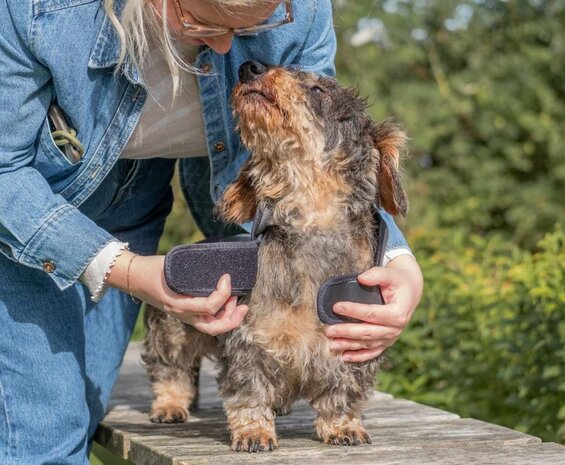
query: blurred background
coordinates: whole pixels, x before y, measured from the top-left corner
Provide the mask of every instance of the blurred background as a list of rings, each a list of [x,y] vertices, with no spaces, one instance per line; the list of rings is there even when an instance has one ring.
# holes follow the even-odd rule
[[[425,285],[423,300],[402,337],[388,352],[388,360],[378,379],[378,388],[398,396],[526,432],[550,441],[565,442],[565,232],[561,225],[565,220],[565,0],[334,0],[334,19],[338,40],[337,70],[340,82],[357,87],[369,98],[371,115],[378,120],[393,117],[403,123],[411,139],[403,176],[410,200],[410,212],[400,223],[424,273]],[[161,251],[202,238],[189,217],[179,192],[161,244]],[[128,463],[114,460],[95,447],[93,465]],[[139,324],[134,338],[142,338],[142,328]]]
[[[409,327],[389,353],[389,365],[380,378],[380,390],[536,435],[547,441],[565,442],[565,234],[560,224],[565,221],[565,2],[561,0],[416,0],[350,1],[338,0],[335,5],[335,22],[339,39],[338,70],[340,81],[359,86],[362,94],[369,96],[372,114],[377,120],[392,116],[403,122],[411,139],[409,156],[405,161],[405,179],[411,207],[403,228],[425,275],[424,298]]]

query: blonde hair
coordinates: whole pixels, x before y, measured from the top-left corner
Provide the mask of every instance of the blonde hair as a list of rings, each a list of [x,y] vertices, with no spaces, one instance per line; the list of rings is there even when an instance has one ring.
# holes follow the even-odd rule
[[[123,10],[121,19],[118,19],[114,10],[114,0],[103,0],[107,16],[112,23],[119,37],[121,45],[118,63],[118,69],[124,62],[126,54],[143,74],[143,66],[149,50],[149,37],[154,37],[157,45],[163,54],[170,71],[173,84],[173,94],[177,94],[179,90],[183,71],[198,73],[198,70],[184,59],[173,36],[167,23],[168,11],[168,0],[162,0],[160,18],[150,0],[127,0]],[[227,9],[235,7],[242,7],[253,6],[266,0],[206,0],[211,4]]]

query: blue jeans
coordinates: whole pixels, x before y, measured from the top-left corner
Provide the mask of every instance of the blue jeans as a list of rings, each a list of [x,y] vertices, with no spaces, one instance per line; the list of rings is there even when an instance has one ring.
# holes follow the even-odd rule
[[[124,293],[111,289],[97,305],[92,302],[88,290],[79,282],[62,293],[52,280],[41,271],[25,267],[0,255],[0,465],[83,465],[88,463],[87,455],[92,437],[105,412],[110,394],[140,308]],[[120,160],[99,188],[79,209],[119,239],[129,243],[132,251],[142,254],[154,254],[172,203],[170,181],[174,167],[174,160],[153,159],[141,161]]]

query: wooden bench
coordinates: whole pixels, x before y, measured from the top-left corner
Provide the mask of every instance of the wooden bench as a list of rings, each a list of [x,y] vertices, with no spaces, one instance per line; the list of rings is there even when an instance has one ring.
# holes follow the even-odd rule
[[[315,415],[307,403],[299,402],[291,414],[276,419],[280,449],[270,453],[237,453],[229,451],[229,437],[225,419],[217,393],[212,364],[204,364],[200,382],[200,408],[185,424],[157,425],[150,423],[148,418],[151,396],[145,371],[140,362],[139,345],[131,344],[126,355],[119,379],[111,401],[111,409],[97,431],[96,442],[120,457],[128,459],[138,465],[191,465],[210,464],[233,465],[256,463],[265,464],[315,464],[320,465],[403,464],[524,464],[565,465],[565,447],[554,443],[543,443],[539,438],[473,419],[462,419],[458,415],[402,399],[396,399],[385,393],[376,392],[365,410],[364,422],[373,440],[373,445],[352,447],[323,445],[314,439],[312,422]]]

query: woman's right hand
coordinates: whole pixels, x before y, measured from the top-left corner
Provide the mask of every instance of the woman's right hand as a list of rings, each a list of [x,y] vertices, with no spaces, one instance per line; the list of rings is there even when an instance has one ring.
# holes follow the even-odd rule
[[[106,280],[107,285],[117,288],[138,298],[178,318],[182,321],[193,326],[200,331],[213,336],[233,330],[239,326],[248,310],[247,305],[237,305],[237,296],[231,296],[231,280],[228,274],[223,275],[218,282],[215,290],[207,297],[192,297],[177,293],[171,290],[166,283],[164,275],[164,265],[165,257],[161,255],[147,256],[136,255],[129,251],[126,251],[117,258]],[[129,269],[129,284],[128,281],[128,267]]]

